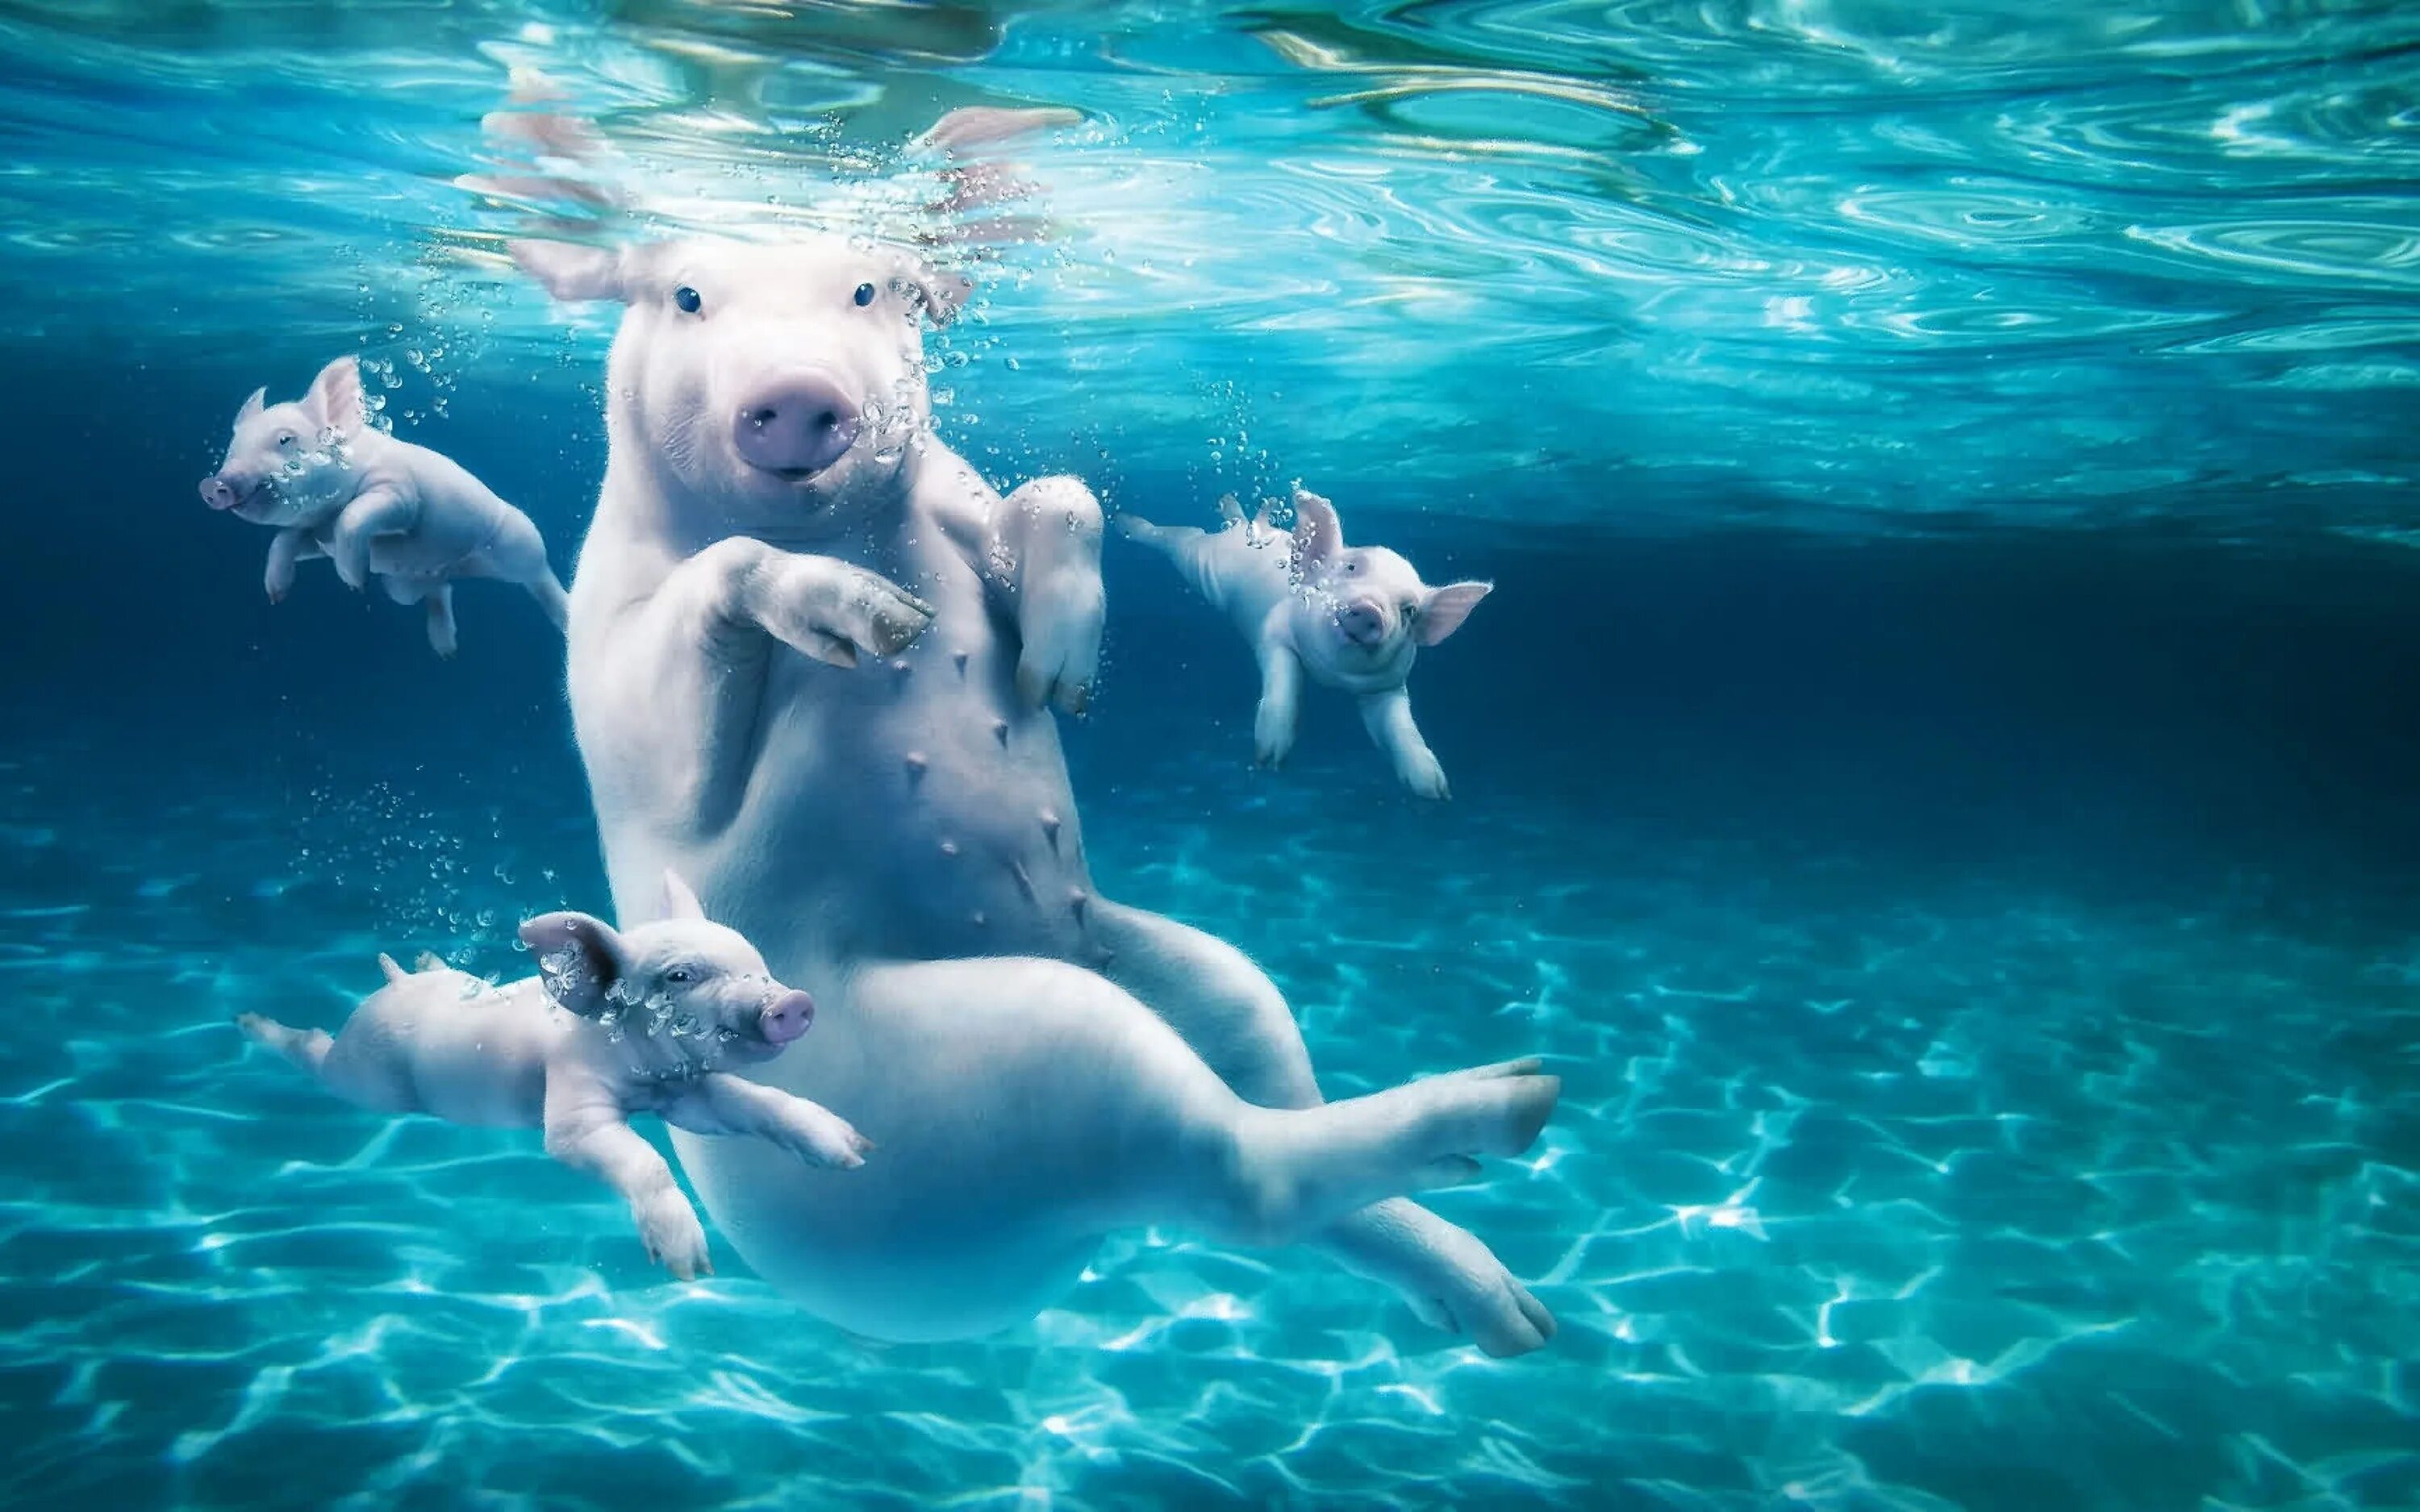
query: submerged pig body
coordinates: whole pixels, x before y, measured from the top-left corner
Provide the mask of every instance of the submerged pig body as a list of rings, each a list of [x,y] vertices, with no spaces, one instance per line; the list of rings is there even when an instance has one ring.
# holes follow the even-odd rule
[[[623,933],[582,914],[547,915],[523,925],[521,938],[540,955],[544,975],[499,986],[432,962],[409,974],[382,956],[388,984],[364,1000],[334,1037],[245,1013],[236,1021],[248,1036],[314,1074],[332,1093],[375,1112],[426,1114],[466,1125],[543,1128],[550,1155],[603,1179],[628,1200],[649,1254],[685,1279],[706,1268],[704,1232],[662,1159],[627,1121],[646,1111],[701,1134],[749,1134],[817,1165],[858,1167],[871,1145],[829,1109],[731,1074],[778,1055],[813,1023],[813,999],[772,980],[761,956],[737,933],[707,921],[682,882],[666,879],[674,917]]]
[[[1554,1105],[1557,1083],[1519,1061],[1324,1106],[1296,1027],[1274,985],[1222,941],[1096,896],[1052,711],[1082,707],[1094,671],[1102,619],[1100,506],[1075,479],[1037,479],[1003,497],[931,432],[918,317],[947,318],[964,286],[901,254],[833,238],[773,246],[699,240],[613,250],[520,243],[514,255],[561,298],[618,300],[625,307],[611,360],[608,473],[573,585],[567,681],[615,899],[628,907],[670,866],[819,1000],[818,1053],[764,1068],[784,1088],[846,1109],[883,1151],[865,1172],[837,1180],[743,1142],[674,1139],[700,1195],[752,1265],[818,1315],[876,1338],[961,1337],[1023,1322],[1072,1283],[1107,1231],[1166,1221],[1255,1243],[1306,1239],[1402,1288],[1422,1314],[1506,1354],[1543,1343],[1552,1320],[1481,1244],[1399,1195],[1471,1177],[1474,1155],[1523,1149]]]
[[[1385,548],[1347,547],[1332,503],[1297,487],[1294,531],[1277,531],[1264,515],[1247,520],[1232,497],[1220,501],[1226,526],[1218,531],[1156,525],[1129,515],[1120,517],[1122,533],[1160,552],[1211,605],[1225,615],[1255,653],[1264,687],[1255,720],[1255,756],[1263,765],[1280,765],[1293,748],[1303,679],[1355,695],[1372,740],[1388,755],[1403,785],[1423,798],[1448,797],[1446,774],[1412,718],[1406,683],[1420,647],[1437,644],[1454,632],[1493,585],[1475,581],[1429,587],[1404,557]]]
[[[257,390],[240,411],[225,459],[199,486],[210,506],[275,530],[263,582],[272,603],[289,592],[298,563],[327,556],[346,583],[359,590],[375,575],[395,602],[425,604],[431,644],[443,656],[457,649],[450,585],[465,578],[494,578],[524,586],[559,628],[567,621],[567,596],[548,563],[544,542],[535,524],[450,458],[367,424],[356,362],[348,356],[327,365],[302,399],[269,406]]]

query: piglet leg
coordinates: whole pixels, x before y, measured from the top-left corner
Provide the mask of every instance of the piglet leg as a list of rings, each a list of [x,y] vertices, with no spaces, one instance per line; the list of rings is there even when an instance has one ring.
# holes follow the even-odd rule
[[[345,506],[336,518],[326,548],[342,580],[357,591],[365,586],[369,576],[371,542],[376,536],[407,533],[417,524],[419,511],[416,502],[391,486],[379,486],[365,490]]]
[[[719,1072],[700,1077],[694,1086],[662,1110],[667,1121],[698,1134],[751,1135],[768,1140],[816,1165],[854,1168],[862,1165],[874,1144],[835,1114],[814,1103],[776,1088]]]
[[[703,1227],[661,1155],[627,1122],[622,1109],[603,1088],[551,1072],[544,1107],[545,1148],[551,1158],[602,1180],[627,1201],[651,1259],[663,1264],[683,1281],[712,1271]]]
[[[432,647],[440,657],[450,658],[455,656],[458,645],[457,629],[453,612],[450,584],[440,583],[425,596],[428,637]]]

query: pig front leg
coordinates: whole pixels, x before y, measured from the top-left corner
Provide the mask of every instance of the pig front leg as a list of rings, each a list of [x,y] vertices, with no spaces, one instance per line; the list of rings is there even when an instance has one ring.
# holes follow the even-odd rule
[[[1272,768],[1281,765],[1290,752],[1295,738],[1302,673],[1300,663],[1291,647],[1274,637],[1262,640],[1258,652],[1264,686],[1255,718],[1255,764]]]
[[[1444,800],[1450,797],[1446,777],[1440,764],[1425,743],[1413,718],[1406,689],[1399,687],[1360,696],[1360,707],[1365,727],[1375,744],[1389,756],[1398,777],[1416,795],[1426,799]]]
[[[371,543],[376,536],[407,533],[417,525],[420,512],[417,501],[390,485],[368,487],[345,505],[335,519],[325,548],[346,585],[359,591],[365,586],[370,573]]]
[[[654,592],[609,627],[599,652],[574,657],[572,678],[609,678],[614,692],[597,699],[623,706],[627,722],[616,734],[663,788],[663,801],[678,803],[708,827],[724,822],[745,789],[748,758],[768,657],[778,644],[835,667],[855,667],[862,654],[888,657],[914,640],[930,622],[933,609],[889,580],[836,559],[782,551],[752,538],[729,536],[679,563]]]
[[[566,1165],[598,1178],[621,1195],[628,1205],[650,1259],[663,1264],[681,1281],[712,1272],[703,1227],[661,1155],[628,1123],[624,1110],[608,1088],[587,1077],[566,1075],[550,1070],[546,1093],[543,1128],[547,1153]]]
[[[297,565],[300,562],[324,555],[311,531],[302,527],[289,527],[276,532],[269,549],[264,582],[267,596],[272,604],[282,602],[293,584]]]
[[[998,538],[1014,562],[1012,595],[1021,650],[1015,678],[1023,702],[1033,709],[1054,704],[1067,713],[1080,713],[1088,704],[1096,676],[1105,612],[1105,592],[1100,565],[1105,517],[1094,495],[1079,479],[1062,476],[1032,480],[1006,496],[999,524]]]
[[[751,1135],[768,1140],[814,1165],[847,1168],[861,1166],[874,1145],[844,1119],[819,1104],[776,1088],[720,1072],[701,1076],[694,1086],[664,1106],[663,1117],[677,1126],[697,1134]]]

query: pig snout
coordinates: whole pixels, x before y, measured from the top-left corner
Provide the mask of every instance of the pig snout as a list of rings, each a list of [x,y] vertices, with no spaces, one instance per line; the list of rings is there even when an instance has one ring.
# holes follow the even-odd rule
[[[784,1045],[802,1036],[812,1025],[814,1010],[813,999],[806,992],[793,989],[785,992],[766,1006],[760,1012],[760,1028],[765,1041],[775,1045]]]
[[[1365,599],[1347,604],[1339,611],[1338,622],[1344,636],[1356,644],[1365,646],[1376,644],[1384,639],[1388,629],[1386,616],[1381,607]]]
[[[214,510],[228,510],[241,501],[241,494],[225,477],[214,474],[202,480],[199,486],[200,496]]]
[[[751,466],[797,481],[824,471],[839,461],[854,442],[860,427],[860,409],[833,378],[818,372],[791,372],[760,383],[740,401],[734,422],[734,441],[739,456]]]

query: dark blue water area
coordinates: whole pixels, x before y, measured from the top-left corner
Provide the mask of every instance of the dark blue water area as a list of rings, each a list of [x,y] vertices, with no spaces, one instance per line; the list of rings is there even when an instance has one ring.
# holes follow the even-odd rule
[[[1118,1235],[1058,1307],[996,1339],[907,1347],[854,1340],[790,1308],[717,1243],[723,1275],[686,1288],[650,1271],[616,1203],[544,1160],[535,1136],[386,1120],[334,1103],[226,1027],[245,1007],[331,1026],[376,980],[373,953],[433,949],[474,972],[517,972],[516,918],[605,897],[551,633],[512,589],[464,587],[459,659],[433,658],[413,612],[349,593],[318,563],[280,607],[259,592],[266,533],[206,511],[193,491],[239,393],[215,376],[63,369],[12,381],[0,814],[0,1501],[13,1506],[1310,1505],[1981,1508],[2412,1505],[2420,1496],[2420,554],[2334,540],[1982,532],[1896,540],[1496,525],[1354,502],[1351,479],[1323,478],[1356,538],[1396,545],[1430,578],[1491,577],[1497,591],[1415,675],[1415,707],[1454,785],[1445,808],[1403,796],[1343,702],[1312,695],[1297,757],[1281,776],[1249,769],[1253,675],[1246,650],[1155,561],[1113,540],[1106,686],[1066,737],[1100,887],[1233,939],[1287,990],[1332,1096],[1535,1051],[1566,1077],[1566,1101],[1538,1149],[1435,1205],[1486,1240],[1563,1319],[1546,1350],[1489,1363],[1313,1257],[1223,1251],[1175,1232]],[[539,520],[566,576],[603,453],[588,400],[473,374],[414,439],[450,450]],[[1109,502],[1170,521],[1209,516],[1201,480],[1109,477]]]

